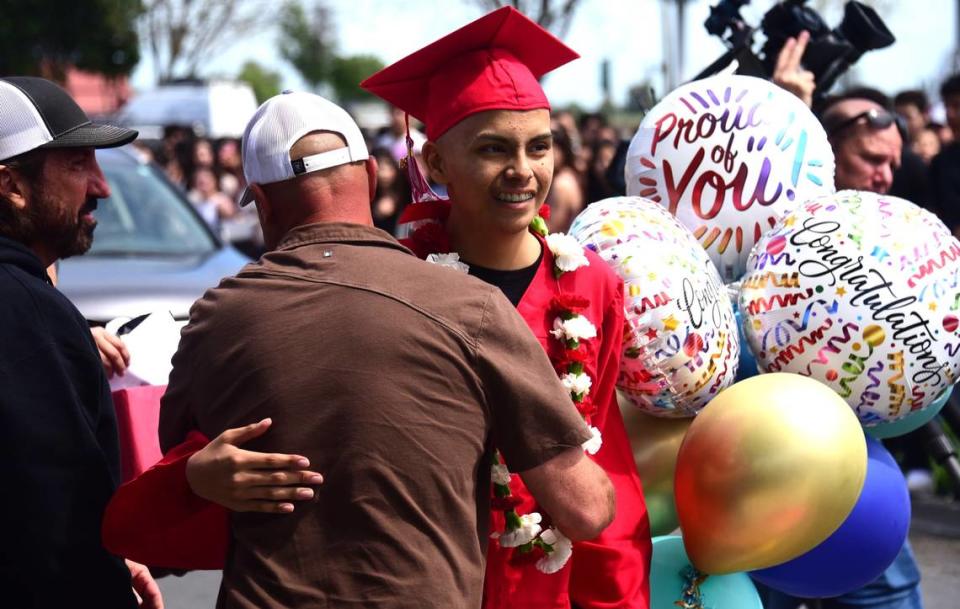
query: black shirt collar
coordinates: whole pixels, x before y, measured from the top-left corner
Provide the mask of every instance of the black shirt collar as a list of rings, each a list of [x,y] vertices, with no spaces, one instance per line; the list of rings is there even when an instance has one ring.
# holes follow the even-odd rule
[[[50,281],[45,268],[40,260],[34,252],[21,243],[13,240],[6,237],[0,236],[0,264],[10,264],[16,266],[29,273],[50,283]]]

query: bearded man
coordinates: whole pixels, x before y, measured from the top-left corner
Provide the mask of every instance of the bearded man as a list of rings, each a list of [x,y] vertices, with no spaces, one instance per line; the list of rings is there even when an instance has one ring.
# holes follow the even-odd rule
[[[0,582],[5,606],[29,608],[73,606],[136,607],[138,603],[131,585],[143,599],[143,606],[162,607],[159,591],[146,568],[107,553],[99,540],[103,510],[119,480],[118,436],[109,388],[91,332],[78,310],[53,286],[45,270],[58,259],[85,253],[92,243],[97,200],[111,195],[109,186],[96,160],[95,149],[123,145],[135,139],[137,132],[119,127],[92,124],[76,103],[59,86],[37,77],[0,78],[0,348],[0,467],[9,489],[27,502],[4,501],[0,512],[4,541],[0,548]]]

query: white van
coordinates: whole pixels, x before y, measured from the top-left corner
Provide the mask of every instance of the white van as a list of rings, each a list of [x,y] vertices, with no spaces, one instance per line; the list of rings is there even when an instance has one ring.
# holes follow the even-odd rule
[[[137,94],[117,115],[115,121],[140,131],[140,139],[153,140],[163,139],[163,127],[172,126],[192,127],[197,136],[213,139],[226,138],[241,138],[246,124],[255,112],[258,106],[253,90],[248,83],[222,80],[207,81],[185,80],[160,85],[156,89]]]

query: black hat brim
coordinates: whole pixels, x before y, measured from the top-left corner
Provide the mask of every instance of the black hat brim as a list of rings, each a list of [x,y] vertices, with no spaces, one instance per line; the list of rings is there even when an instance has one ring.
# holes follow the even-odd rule
[[[67,148],[80,147],[109,148],[121,146],[132,142],[138,135],[138,131],[122,127],[91,123],[87,123],[60,135],[50,142],[44,144],[39,148]]]

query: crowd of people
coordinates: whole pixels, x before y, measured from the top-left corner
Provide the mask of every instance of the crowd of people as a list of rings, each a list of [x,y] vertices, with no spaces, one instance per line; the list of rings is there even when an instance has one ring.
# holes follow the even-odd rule
[[[173,126],[166,128],[163,140],[152,146],[141,143],[135,144],[144,158],[154,162],[163,169],[169,180],[186,195],[209,227],[225,240],[236,243],[254,257],[263,252],[263,241],[252,210],[243,209],[237,204],[246,185],[241,166],[240,140],[233,138],[214,140],[198,136],[189,128]],[[553,183],[547,201],[551,209],[551,216],[547,221],[551,232],[566,232],[575,216],[589,203],[623,193],[622,179],[610,168],[629,131],[613,127],[604,113],[583,113],[578,117],[565,109],[552,114],[551,127],[554,140],[554,169]],[[378,160],[378,183],[372,206],[374,225],[397,237],[397,220],[411,200],[410,185],[405,167],[407,153],[405,115],[402,110],[391,106],[389,123],[381,128],[363,131],[368,150]],[[419,152],[426,138],[414,124],[410,131],[415,154],[422,164]],[[443,193],[441,185],[433,184],[434,189]]]

